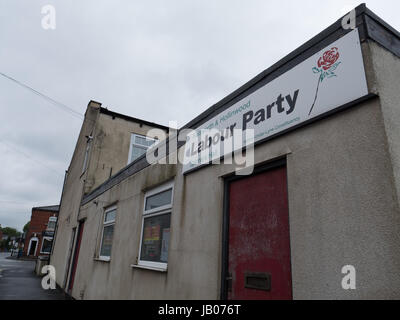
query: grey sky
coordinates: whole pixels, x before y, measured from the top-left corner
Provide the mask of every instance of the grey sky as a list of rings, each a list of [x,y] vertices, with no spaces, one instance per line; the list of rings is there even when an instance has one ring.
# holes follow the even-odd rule
[[[361,3],[357,1],[259,1],[211,0],[169,1],[94,0],[68,1],[0,0],[0,71],[17,79],[82,113],[91,99],[101,102],[111,110],[166,125],[169,120],[176,120],[181,126],[324,29],[346,12]],[[30,218],[31,208],[59,203],[64,173],[69,164],[82,121],[7,79],[0,76],[0,225],[21,228]],[[400,8],[399,1],[373,0],[366,5],[395,28],[400,30],[400,21],[396,16]],[[44,30],[41,26],[41,7],[48,3],[56,8],[56,30]]]

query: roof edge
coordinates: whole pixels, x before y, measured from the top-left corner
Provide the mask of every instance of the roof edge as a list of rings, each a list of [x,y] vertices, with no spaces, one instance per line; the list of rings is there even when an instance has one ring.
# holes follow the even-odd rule
[[[344,15],[331,25],[277,62],[259,74],[236,90],[213,105],[189,122],[179,130],[190,128],[195,128],[217,114],[228,108],[237,101],[250,94],[251,89],[255,90],[283,74],[311,56],[327,45],[343,36],[353,30],[346,30],[342,28],[342,19],[348,14]],[[360,36],[360,40],[364,42],[368,38],[379,43],[386,41],[384,47],[397,55],[387,42],[388,32],[399,42],[399,58],[400,56],[400,33],[366,7],[365,2],[355,8],[356,12],[356,24],[359,29]],[[81,206],[86,204],[125,179],[140,171],[149,165],[145,157],[144,155],[124,168],[82,198]],[[371,33],[371,27],[367,26],[370,23],[365,17],[370,18],[375,24],[380,26],[379,32]]]
[[[268,68],[261,72],[243,85],[207,109],[199,115],[187,123],[182,129],[192,129],[204,122],[203,120],[210,116],[211,114],[215,114],[218,109],[220,113],[220,109],[231,102],[236,98],[246,92],[250,88],[275,72],[282,68],[290,62],[294,60],[298,57],[304,54],[312,48],[316,46],[329,36],[341,29],[343,30],[342,35],[343,35],[352,30],[345,31],[342,27],[341,21],[347,15],[342,15],[338,20],[316,35],[299,47],[288,54]],[[363,27],[364,22],[359,17],[367,12],[373,13],[367,8],[365,2],[355,8],[357,20],[357,27]],[[295,64],[296,65],[302,62],[306,58],[301,61]],[[279,76],[281,73],[276,76]]]
[[[115,112],[103,107],[100,107],[100,113],[108,115],[114,118],[120,118],[131,122],[135,122],[141,124],[162,129],[167,131],[168,132],[169,131],[169,127],[159,124],[148,121],[133,117],[123,114]]]
[[[34,207],[32,208],[32,212],[33,210],[38,211],[46,211],[59,212],[59,207],[61,206],[57,205],[53,205],[51,206]]]

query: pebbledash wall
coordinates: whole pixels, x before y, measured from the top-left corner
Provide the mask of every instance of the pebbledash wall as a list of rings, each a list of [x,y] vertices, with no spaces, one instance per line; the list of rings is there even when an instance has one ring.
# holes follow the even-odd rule
[[[255,159],[256,167],[282,159],[286,162],[289,212],[292,295],[294,299],[383,299],[400,298],[400,213],[399,205],[400,189],[400,122],[399,91],[400,65],[400,34],[362,5],[357,8],[357,26],[367,84],[367,94],[296,127],[259,142],[255,147]],[[234,165],[209,165],[183,174],[182,164],[148,164],[143,156],[83,197],[78,217],[69,223],[76,226],[79,219],[85,221],[72,295],[75,299],[219,299],[223,296],[226,259],[224,252],[224,178],[235,173]],[[174,182],[167,270],[161,271],[138,268],[144,197],[146,192],[167,182]],[[317,53],[321,53],[333,43],[354,31],[343,29],[340,20],[295,51],[190,122],[184,128],[197,128],[266,84],[289,71]],[[104,209],[112,205],[117,207],[110,261],[98,260],[99,240],[101,234]],[[341,268],[346,265],[354,265],[357,271],[356,290],[343,290]],[[56,246],[51,262],[57,266],[57,283],[62,286],[65,276],[66,252],[57,252]]]

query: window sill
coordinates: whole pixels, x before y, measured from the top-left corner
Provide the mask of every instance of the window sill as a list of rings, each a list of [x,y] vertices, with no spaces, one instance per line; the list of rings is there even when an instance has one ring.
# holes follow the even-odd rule
[[[94,261],[104,262],[108,263],[112,260],[110,258],[106,259],[108,258],[94,258]]]
[[[156,267],[152,267],[143,265],[132,264],[131,267],[134,268],[149,270],[159,272],[166,273],[167,271],[167,267],[163,268]]]

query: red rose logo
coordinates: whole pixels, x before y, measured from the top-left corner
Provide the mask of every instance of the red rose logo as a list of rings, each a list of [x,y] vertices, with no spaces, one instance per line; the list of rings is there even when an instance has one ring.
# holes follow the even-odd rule
[[[334,47],[330,50],[326,51],[323,55],[323,57],[320,57],[318,61],[318,67],[322,67],[324,70],[328,70],[339,58],[340,55],[337,47]]]
[[[317,100],[319,88],[321,83],[323,82],[325,78],[330,79],[328,78],[336,77],[335,71],[341,63],[338,60],[340,56],[339,52],[337,47],[334,47],[324,53],[322,57],[319,58],[317,63],[318,67],[313,67],[312,70],[315,74],[319,74],[317,87],[315,95],[314,101],[309,112],[309,116],[310,115],[314,107]]]

